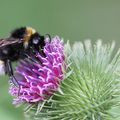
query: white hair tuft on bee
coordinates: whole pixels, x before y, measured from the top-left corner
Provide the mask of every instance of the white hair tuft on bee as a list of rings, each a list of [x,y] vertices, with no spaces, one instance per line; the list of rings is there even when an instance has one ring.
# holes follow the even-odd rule
[[[5,68],[4,61],[1,61],[0,59],[0,75],[4,75],[5,73]]]

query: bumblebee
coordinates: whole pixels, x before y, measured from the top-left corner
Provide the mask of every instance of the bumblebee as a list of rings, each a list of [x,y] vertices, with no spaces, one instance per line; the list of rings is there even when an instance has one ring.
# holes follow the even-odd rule
[[[0,58],[1,62],[0,63],[2,67],[0,67],[0,72],[4,70],[6,74],[10,76],[11,79],[12,77],[12,81],[14,85],[18,85],[18,83],[14,76],[14,74],[12,66],[12,62],[16,61],[20,59],[23,59],[27,57],[32,54],[35,54],[35,51],[38,51],[43,49],[45,45],[45,36],[41,36],[36,30],[30,27],[23,27],[16,29],[12,32],[11,33],[9,37],[4,39],[0,39]],[[4,63],[4,68],[3,66]]]

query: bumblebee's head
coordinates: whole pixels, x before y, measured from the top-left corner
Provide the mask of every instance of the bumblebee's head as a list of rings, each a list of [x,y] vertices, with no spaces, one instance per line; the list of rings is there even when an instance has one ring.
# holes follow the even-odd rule
[[[35,47],[35,49],[39,49],[40,46],[42,48],[44,45],[44,36],[40,36],[40,34],[36,32],[36,30],[30,27],[22,27],[20,28],[19,28],[15,30],[12,32],[10,37],[12,37],[18,39],[22,39],[23,41],[24,48],[27,49],[31,47]]]

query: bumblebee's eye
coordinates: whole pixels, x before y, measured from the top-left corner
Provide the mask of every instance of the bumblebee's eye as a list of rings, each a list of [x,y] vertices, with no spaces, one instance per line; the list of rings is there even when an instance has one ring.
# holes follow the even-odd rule
[[[38,44],[39,43],[39,39],[35,39],[34,37],[33,41],[33,44]]]

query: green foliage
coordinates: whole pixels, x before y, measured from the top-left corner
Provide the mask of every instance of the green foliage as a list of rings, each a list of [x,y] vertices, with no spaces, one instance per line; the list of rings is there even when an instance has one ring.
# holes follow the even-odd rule
[[[38,119],[41,120],[70,120],[68,119],[75,120],[112,120],[120,116],[120,113],[115,112],[117,113],[115,115],[112,111],[115,107],[120,106],[120,73],[119,75],[120,67],[120,51],[118,51],[114,56],[113,52],[115,44],[113,43],[110,45],[105,45],[99,40],[96,44],[92,46],[90,41],[89,40],[84,42],[84,44],[80,42],[76,42],[73,46],[72,49],[69,44],[68,42],[65,47],[67,56],[68,68],[65,79],[62,83],[59,91],[52,97],[47,101],[35,105],[31,105],[26,114],[29,119],[28,120]]]

